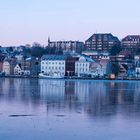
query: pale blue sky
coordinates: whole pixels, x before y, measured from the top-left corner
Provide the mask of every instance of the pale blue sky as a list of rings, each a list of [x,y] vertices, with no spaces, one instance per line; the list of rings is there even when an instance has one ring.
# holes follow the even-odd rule
[[[40,42],[42,44],[46,45],[48,36],[53,40],[79,40],[84,41],[91,35],[96,32],[100,33],[105,32],[110,32],[117,36],[121,38],[128,34],[140,34],[140,0],[68,0],[24,0],[0,0],[0,45],[16,45],[36,42]]]

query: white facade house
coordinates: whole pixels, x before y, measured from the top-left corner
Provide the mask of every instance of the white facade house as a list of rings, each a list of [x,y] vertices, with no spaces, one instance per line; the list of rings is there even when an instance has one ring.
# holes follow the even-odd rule
[[[20,64],[17,64],[14,69],[14,75],[22,75],[22,70]]]
[[[10,63],[8,61],[4,61],[3,64],[3,71],[6,75],[10,75]]]
[[[42,73],[48,76],[55,76],[55,75],[63,77],[65,76],[66,59],[66,57],[62,55],[44,55],[41,60],[41,73]]]
[[[75,65],[75,72],[78,77],[88,76],[92,77],[99,76],[104,76],[106,73],[106,68],[101,62],[101,64],[96,62],[90,58],[85,56],[82,56],[78,59],[80,60],[76,62]]]
[[[81,77],[83,75],[88,75],[90,72],[90,63],[92,62],[88,61],[87,62],[87,58],[83,56],[81,56],[77,62],[75,64],[75,74],[79,77]]]

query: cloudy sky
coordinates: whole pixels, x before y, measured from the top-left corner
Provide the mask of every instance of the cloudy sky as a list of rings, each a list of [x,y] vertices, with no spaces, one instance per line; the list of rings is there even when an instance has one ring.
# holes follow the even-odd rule
[[[110,32],[117,36],[121,39],[128,34],[140,34],[140,0],[0,0],[0,44],[4,46],[10,45],[31,44],[34,42],[38,42],[45,45],[47,44],[48,35],[52,40],[78,40],[85,41],[88,37],[94,33]]]

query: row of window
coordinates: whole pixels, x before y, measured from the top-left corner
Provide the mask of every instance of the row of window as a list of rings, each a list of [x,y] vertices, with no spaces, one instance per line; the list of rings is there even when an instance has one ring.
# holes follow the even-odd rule
[[[48,64],[46,65],[51,64],[55,64],[58,65],[56,64],[62,65],[66,63],[63,62],[42,62],[42,64]]]
[[[80,68],[75,70],[78,72],[87,72],[89,70],[86,68]]]
[[[88,64],[86,63],[82,63],[78,64],[77,62],[76,66],[78,67],[79,66],[84,66],[88,67]]]
[[[46,70],[44,69],[49,70],[64,70],[64,67],[46,67],[42,66],[42,70]]]

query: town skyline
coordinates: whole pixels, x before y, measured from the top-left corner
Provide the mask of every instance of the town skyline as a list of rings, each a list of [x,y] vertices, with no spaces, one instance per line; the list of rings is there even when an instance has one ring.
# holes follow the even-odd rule
[[[23,46],[27,45],[31,45],[31,46],[35,43],[36,44],[37,43],[38,44],[39,42],[40,45],[45,47],[48,46],[48,40],[54,42],[56,42],[63,41],[61,42],[66,41],[72,41],[76,42],[76,41],[85,43],[86,41],[89,37],[89,36],[87,38],[83,40],[75,39],[73,39],[73,40],[69,38],[70,39],[58,39],[56,40],[52,38],[49,36],[48,37],[46,40],[46,43],[42,43],[37,41],[35,41],[28,43],[24,42],[26,43],[12,44],[7,45],[3,44],[4,45],[0,44],[1,47],[8,47],[12,46],[10,47],[22,46],[23,44]],[[117,37],[119,40],[120,41],[124,39],[125,37],[130,36],[140,36],[140,34],[128,34],[125,36],[121,38],[119,38],[119,36],[113,34],[116,38]],[[101,32],[99,33],[95,32],[97,33],[92,33],[90,36],[94,35],[95,34],[112,34],[111,32]]]
[[[76,40],[85,41],[86,38],[94,33],[106,33],[110,32],[121,39],[127,35],[134,34],[139,34],[139,24],[140,20],[139,15],[139,9],[140,1],[136,0],[132,1],[128,0],[121,1],[121,0],[116,1],[108,0],[104,1],[100,0],[96,1],[97,0],[86,0],[88,1],[81,0],[73,1],[75,0],[67,1],[62,0],[58,1],[40,0],[41,1],[33,0],[28,1],[26,0],[22,1],[14,0],[12,1],[6,0],[1,2],[0,8],[1,22],[0,27],[1,31],[0,40],[0,44],[3,46],[7,46],[11,45],[16,46],[20,44],[30,44],[34,42],[38,42],[42,44],[47,44],[47,39],[49,36],[54,40]]]

